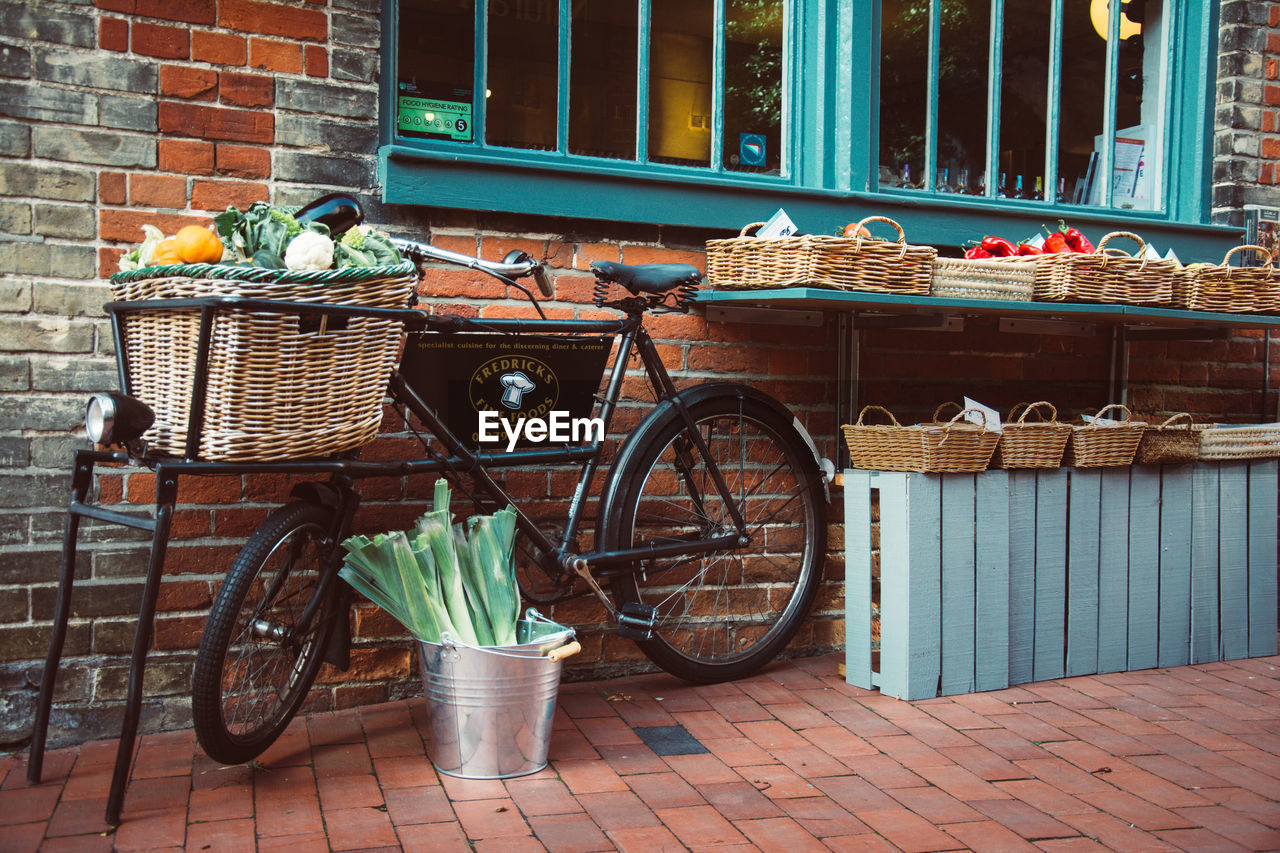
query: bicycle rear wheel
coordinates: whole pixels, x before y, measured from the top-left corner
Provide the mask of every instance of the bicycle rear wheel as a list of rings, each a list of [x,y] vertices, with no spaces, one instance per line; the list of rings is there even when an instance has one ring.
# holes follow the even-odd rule
[[[776,656],[800,627],[817,592],[826,546],[825,501],[821,477],[809,446],[786,415],[752,395],[725,392],[694,403],[689,410],[746,524],[749,544],[739,549],[644,561],[637,572],[614,577],[610,586],[619,606],[634,600],[658,608],[656,637],[638,644],[657,666],[686,680],[708,683],[740,678],[757,670]],[[678,412],[673,409],[643,433],[618,474],[624,493],[613,518],[606,521],[611,545],[618,548],[731,534],[735,529],[727,507]]]
[[[257,757],[271,745],[288,724],[304,700],[320,666],[328,638],[334,626],[334,583],[322,584],[326,563],[334,546],[329,540],[334,510],[317,503],[295,502],[274,511],[249,539],[233,563],[211,609],[195,663],[192,694],[193,723],[199,743],[210,757],[223,764],[243,763]]]

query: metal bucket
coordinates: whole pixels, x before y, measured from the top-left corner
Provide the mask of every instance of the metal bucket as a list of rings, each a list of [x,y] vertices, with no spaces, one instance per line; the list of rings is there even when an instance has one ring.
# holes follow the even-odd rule
[[[442,774],[473,779],[498,779],[534,773],[546,766],[562,664],[545,654],[573,639],[574,631],[544,619],[531,610],[518,627],[519,646],[479,647],[461,644],[446,637],[439,644],[418,640],[421,673],[430,717],[431,743],[429,751],[433,766]]]

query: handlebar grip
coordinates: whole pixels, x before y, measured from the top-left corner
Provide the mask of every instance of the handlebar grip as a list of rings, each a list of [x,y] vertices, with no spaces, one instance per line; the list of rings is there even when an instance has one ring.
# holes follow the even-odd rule
[[[533,269],[532,274],[536,284],[543,297],[547,298],[551,298],[553,294],[553,286],[550,274],[545,266],[541,264],[537,264]]]

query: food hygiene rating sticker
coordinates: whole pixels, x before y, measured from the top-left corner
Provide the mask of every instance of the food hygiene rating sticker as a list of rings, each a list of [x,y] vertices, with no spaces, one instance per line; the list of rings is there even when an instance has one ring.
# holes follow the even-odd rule
[[[398,128],[401,133],[440,135],[459,141],[472,141],[471,105],[464,102],[434,100],[401,95],[398,100]]]
[[[568,412],[555,408],[560,393],[559,380],[554,370],[538,358],[522,355],[504,355],[488,359],[474,371],[468,384],[469,399],[477,414],[476,440],[481,444],[505,440],[508,453],[522,442],[581,443],[604,440],[604,424],[601,418],[575,418]]]

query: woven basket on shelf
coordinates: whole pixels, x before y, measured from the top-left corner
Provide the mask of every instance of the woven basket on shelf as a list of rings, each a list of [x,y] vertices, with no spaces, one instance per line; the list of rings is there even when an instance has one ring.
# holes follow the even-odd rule
[[[1193,424],[1189,413],[1176,413],[1157,426],[1149,425],[1144,430],[1133,461],[1139,464],[1181,464],[1195,461],[1199,458],[1201,441],[1205,426]]]
[[[936,257],[932,264],[930,292],[933,296],[951,298],[1015,301],[1031,301],[1034,288],[1036,256],[1013,258],[972,259]]]
[[[1273,265],[1270,252],[1264,247],[1253,245],[1236,246],[1227,253],[1221,264],[1193,263],[1183,268],[1175,283],[1174,302],[1176,307],[1192,310],[1243,313],[1280,313],[1280,271]],[[1255,267],[1231,266],[1229,261],[1237,252],[1253,252],[1265,259],[1264,265]]]
[[[857,223],[859,228],[872,221],[890,224],[897,232],[897,240],[889,241],[859,235],[855,237],[813,236],[811,279],[816,286],[856,291],[884,292],[911,295],[925,295],[929,293],[933,262],[938,251],[933,247],[908,245],[901,225],[888,217],[870,216]]]
[[[1168,305],[1172,303],[1174,281],[1181,267],[1174,260],[1151,260],[1144,256],[1146,245],[1139,236],[1126,232],[1111,232],[1101,239],[1094,253],[1063,252],[1043,255],[1035,266],[1034,299],[1041,301],[1062,301],[1118,303],[1137,305]],[[1107,247],[1107,243],[1115,237],[1126,237],[1138,243],[1138,250],[1132,257],[1119,249]]]
[[[222,309],[216,314],[209,343],[207,388],[198,458],[208,461],[262,461],[328,455],[360,447],[378,434],[387,379],[395,363],[403,326],[397,321],[356,317],[330,322],[275,312]],[[417,280],[414,265],[408,264],[306,272],[201,264],[172,265],[119,273],[111,279],[112,298],[122,302],[219,296],[386,308],[406,308]],[[192,307],[159,307],[120,311],[118,315],[131,393],[153,409],[157,420],[144,436],[153,454],[185,456],[199,341],[200,309]]]
[[[792,236],[777,238],[759,238],[748,234],[765,223],[755,222],[743,227],[738,237],[706,241],[707,263],[707,282],[713,287],[724,289],[756,289],[807,286],[812,282],[812,236]]]
[[[862,469],[938,473],[975,472],[985,470],[995,447],[998,435],[979,425],[963,421],[965,411],[960,412],[948,422],[902,426],[889,411],[879,406],[866,406],[860,413],[857,424],[843,426],[842,430],[850,453],[850,467]],[[887,416],[891,424],[863,424],[868,411],[880,412]]]
[[[1002,424],[1002,431],[991,466],[1009,469],[1038,468],[1054,469],[1059,467],[1072,431],[1072,425],[1057,421],[1057,409],[1048,401],[1040,401],[1031,404],[1019,403],[1010,411],[1009,419]],[[1038,420],[1027,421],[1027,417],[1034,414]]]
[[[1201,460],[1216,461],[1280,457],[1280,423],[1256,425],[1215,425],[1202,430],[1199,456]]]
[[[1070,467],[1098,467],[1123,466],[1131,464],[1145,428],[1145,423],[1132,420],[1129,410],[1120,403],[1105,406],[1096,417],[1102,420],[1106,413],[1113,409],[1122,414],[1123,418],[1107,424],[1086,421],[1081,425],[1073,425],[1062,463]]]

